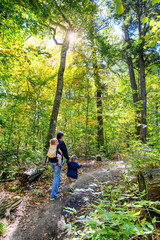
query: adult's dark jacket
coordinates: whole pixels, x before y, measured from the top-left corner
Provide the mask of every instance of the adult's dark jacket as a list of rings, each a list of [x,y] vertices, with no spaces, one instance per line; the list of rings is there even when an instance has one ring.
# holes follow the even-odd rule
[[[77,174],[78,171],[77,170],[82,167],[82,164],[79,165],[78,163],[70,161],[67,162],[68,166],[67,176],[72,178],[77,179],[78,177],[78,172]]]
[[[69,159],[68,151],[66,145],[64,141],[59,140],[59,145],[58,143],[57,149],[60,149],[61,150],[63,155],[62,158],[63,161],[63,156],[64,156],[68,163]]]

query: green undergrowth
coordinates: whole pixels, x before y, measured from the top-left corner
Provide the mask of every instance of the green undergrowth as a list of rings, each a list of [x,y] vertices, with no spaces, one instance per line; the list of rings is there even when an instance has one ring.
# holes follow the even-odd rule
[[[152,234],[156,234],[156,227],[157,221],[156,217],[151,218],[150,213],[148,209],[155,211],[159,211],[155,208],[160,202],[145,201],[140,198],[136,192],[135,185],[131,191],[130,187],[123,186],[119,185],[114,187],[106,183],[103,187],[103,198],[95,204],[93,204],[94,210],[89,213],[86,217],[85,215],[77,217],[77,220],[73,223],[68,224],[67,227],[72,230],[72,236],[68,239],[82,239],[103,240],[107,239],[112,240],[149,239],[148,237],[151,237]],[[73,215],[76,211],[71,211]]]
[[[140,170],[152,168],[160,168],[160,148],[158,145],[152,146],[145,144],[141,144],[143,143],[136,141],[138,142],[132,142],[132,143],[128,149],[123,151],[124,155],[124,158],[128,160],[127,162],[132,166],[132,168],[136,170],[136,169]]]
[[[0,224],[0,237],[4,232],[4,225],[1,221]]]

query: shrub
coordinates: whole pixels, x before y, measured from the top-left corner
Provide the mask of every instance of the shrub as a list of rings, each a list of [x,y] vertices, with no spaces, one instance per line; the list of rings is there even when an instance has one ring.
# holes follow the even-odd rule
[[[144,219],[140,219],[141,208],[142,210],[148,203],[150,206],[156,204],[152,202],[143,201],[139,199],[133,194],[128,194],[123,186],[113,187],[108,185],[105,189],[104,197],[98,204],[94,205],[94,211],[90,213],[88,217],[82,216],[77,219],[77,222],[81,224],[80,230],[75,223],[72,226],[73,234],[71,239],[91,239],[95,240],[102,239],[100,240],[107,239],[118,240],[141,239],[147,239],[148,235],[154,233],[154,224],[156,221],[155,217],[151,223]],[[132,198],[132,202],[130,201]],[[69,223],[69,227],[71,226]]]

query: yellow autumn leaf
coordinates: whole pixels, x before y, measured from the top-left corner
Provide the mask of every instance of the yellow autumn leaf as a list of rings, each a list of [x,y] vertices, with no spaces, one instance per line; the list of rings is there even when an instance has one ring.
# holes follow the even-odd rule
[[[156,27],[155,25],[151,30],[152,32],[156,32],[158,29],[157,25]]]
[[[148,17],[144,17],[142,21],[142,23],[146,23],[147,22],[149,18]]]
[[[152,19],[150,22],[150,26],[154,26],[155,22],[156,21]]]

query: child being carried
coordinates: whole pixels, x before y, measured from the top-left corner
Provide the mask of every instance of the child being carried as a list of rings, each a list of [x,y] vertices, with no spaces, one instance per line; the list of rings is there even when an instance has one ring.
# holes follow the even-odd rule
[[[77,170],[82,167],[82,164],[79,165],[76,161],[78,159],[76,155],[73,155],[69,158],[72,160],[67,162],[68,166],[67,175],[70,185],[70,190],[73,191],[74,191],[74,186],[78,177],[78,172]]]
[[[50,140],[50,146],[47,154],[47,158],[49,161],[50,162],[54,163],[58,162],[58,165],[61,166],[62,153],[60,149],[57,149],[58,141],[56,138],[54,138]]]

